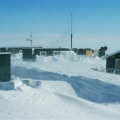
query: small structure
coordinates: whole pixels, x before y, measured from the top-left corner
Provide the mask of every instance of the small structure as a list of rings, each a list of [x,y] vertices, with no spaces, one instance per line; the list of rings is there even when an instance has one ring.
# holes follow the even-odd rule
[[[58,47],[60,48],[34,48],[34,53],[35,55],[44,56],[52,56],[62,54],[64,52],[70,51],[70,49],[68,48],[62,48]]]
[[[84,48],[85,55],[88,56],[92,56],[92,49],[86,48],[85,50]]]
[[[11,54],[17,54],[21,52],[23,48],[24,47],[8,47],[7,50],[7,52],[11,52]]]
[[[0,55],[0,81],[3,82],[10,81],[11,79],[11,61],[10,63],[11,59],[10,61],[11,55],[11,53],[7,52],[1,52]]]
[[[34,53],[34,49],[30,48],[26,48],[22,49],[22,57],[23,61],[35,61],[36,57],[36,55]]]
[[[120,51],[118,51],[114,53],[107,57],[106,62],[106,72],[113,73],[120,74]]]
[[[81,49],[78,49],[77,54],[80,55],[84,55],[84,51],[81,47]]]
[[[88,48],[82,49],[83,48],[79,49],[78,48],[77,54],[80,55],[92,56],[92,49]]]
[[[60,54],[64,52],[64,53],[71,50],[75,52],[77,55],[81,55],[92,56],[92,55],[96,56],[101,57],[105,55],[105,52],[107,49],[106,45],[105,47],[101,47],[100,49],[84,48],[70,48],[72,49],[68,48],[63,48],[57,47],[59,48],[54,48],[38,47],[31,47],[33,48],[29,47],[9,47],[5,48],[5,47],[0,48],[0,52],[11,52],[11,54],[14,54],[23,53],[23,49],[24,50],[24,54],[23,57],[26,53],[25,54],[25,49],[29,49],[29,51],[34,48],[34,55],[33,54],[33,50],[30,51],[32,51],[31,53],[32,55],[30,56],[35,57],[35,56],[33,55],[48,56],[52,56]]]
[[[105,52],[107,49],[106,45],[105,47],[101,47],[99,50],[99,57],[101,57],[105,55]]]
[[[7,52],[7,48],[6,47],[2,47],[1,49],[0,47],[0,52]]]

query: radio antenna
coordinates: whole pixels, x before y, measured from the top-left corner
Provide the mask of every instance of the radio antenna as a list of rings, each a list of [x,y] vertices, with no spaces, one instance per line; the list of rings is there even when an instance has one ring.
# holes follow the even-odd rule
[[[31,38],[31,39],[26,39],[26,41],[30,41],[31,43],[31,48],[32,48],[32,33],[31,31],[31,35],[29,35]]]
[[[72,21],[73,15],[71,13],[71,50],[72,48],[72,36],[73,38],[72,31]]]

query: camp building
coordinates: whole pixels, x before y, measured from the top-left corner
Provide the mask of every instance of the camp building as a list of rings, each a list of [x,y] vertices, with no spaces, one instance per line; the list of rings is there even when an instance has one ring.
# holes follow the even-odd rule
[[[113,73],[120,74],[120,51],[118,51],[108,56],[106,60],[106,72]]]
[[[11,58],[11,53],[7,52],[0,52],[0,82],[5,82],[11,80],[11,61],[10,56]]]

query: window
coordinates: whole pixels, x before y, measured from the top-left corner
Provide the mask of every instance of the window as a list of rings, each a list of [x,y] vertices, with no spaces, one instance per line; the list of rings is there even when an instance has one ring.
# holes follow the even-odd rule
[[[56,56],[57,55],[61,55],[65,56],[67,51],[53,51],[53,55]]]
[[[56,56],[60,54],[59,51],[53,51],[53,55]]]
[[[40,56],[47,56],[47,52],[45,51],[40,51]]]
[[[22,53],[22,50],[19,50],[19,53]]]

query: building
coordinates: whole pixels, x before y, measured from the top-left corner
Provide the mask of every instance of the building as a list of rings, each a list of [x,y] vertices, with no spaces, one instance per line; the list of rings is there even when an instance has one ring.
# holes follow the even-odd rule
[[[7,48],[5,47],[1,47],[0,50],[0,52],[6,52],[7,50]]]
[[[0,52],[0,81],[3,82],[10,81],[11,79],[11,57],[10,59],[11,55],[11,54],[7,52]]]
[[[60,48],[34,48],[34,53],[35,55],[44,56],[53,56],[65,53],[66,52],[71,50],[68,48],[62,48],[58,47]]]
[[[26,48],[22,49],[22,57],[23,61],[35,61],[36,59],[36,55],[34,53],[34,49],[32,48]]]
[[[120,74],[120,51],[118,51],[108,56],[106,60],[106,72],[113,73]]]
[[[105,47],[101,47],[99,50],[99,57],[101,57],[105,55],[105,52],[107,49],[106,45]]]
[[[78,48],[77,54],[80,55],[92,56],[92,49],[88,48],[82,49],[84,48],[80,48],[79,50]]]
[[[23,60],[27,59],[24,57],[26,56],[28,52],[27,51],[29,51],[30,53],[29,54],[29,55],[32,54],[30,60],[33,56],[35,58],[36,55],[43,56],[52,56],[60,54],[64,54],[66,52],[71,50],[75,52],[77,55],[81,55],[92,56],[92,55],[96,56],[101,57],[105,55],[105,52],[107,49],[106,45],[105,47],[101,47],[101,48],[97,50],[89,48],[71,48],[73,49],[67,48],[63,48],[57,47],[59,48],[54,48],[38,47],[34,47],[30,48],[32,47],[9,47],[5,48],[5,47],[0,48],[0,52],[11,52],[11,54],[23,53],[23,49],[24,51]],[[32,50],[32,52],[30,52],[31,51],[30,49],[31,49],[34,48],[34,54]],[[26,50],[24,49],[28,49],[30,50]],[[25,51],[27,52],[26,54]]]

